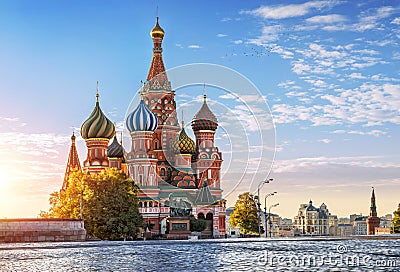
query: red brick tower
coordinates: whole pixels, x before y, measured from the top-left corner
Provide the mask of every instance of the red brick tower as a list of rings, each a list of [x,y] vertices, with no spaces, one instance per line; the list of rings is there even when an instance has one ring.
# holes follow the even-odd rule
[[[370,212],[370,216],[366,219],[367,227],[367,234],[370,235],[374,235],[375,233],[375,228],[379,227],[380,225],[380,219],[381,218],[377,217],[376,203],[375,198],[374,187],[372,191],[371,201]]]
[[[142,92],[141,93],[143,101],[158,118],[158,126],[153,135],[152,148],[158,161],[158,172],[163,180],[171,182],[171,175],[170,174],[173,170],[169,162],[174,162],[173,154],[171,151],[171,147],[175,140],[180,130],[179,124],[177,119],[176,110],[176,103],[174,99],[175,94],[168,79],[165,69],[162,57],[162,43],[165,32],[159,25],[157,16],[155,27],[150,32],[153,42],[153,56],[149,72]]]

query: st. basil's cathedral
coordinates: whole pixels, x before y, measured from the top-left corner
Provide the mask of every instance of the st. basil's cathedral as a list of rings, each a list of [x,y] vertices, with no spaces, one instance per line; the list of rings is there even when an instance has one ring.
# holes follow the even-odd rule
[[[107,168],[116,168],[126,172],[139,187],[139,212],[143,215],[144,222],[152,226],[151,231],[153,235],[165,234],[166,221],[170,214],[169,204],[172,198],[182,200],[191,205],[193,215],[197,218],[206,219],[207,229],[201,234],[206,237],[217,237],[225,235],[225,218],[226,202],[222,197],[222,191],[220,185],[220,175],[222,160],[222,154],[215,145],[214,138],[218,125],[217,119],[208,106],[205,93],[203,100],[203,104],[193,118],[191,124],[195,137],[195,142],[186,133],[184,123],[179,124],[176,111],[175,92],[172,88],[165,69],[162,56],[162,43],[165,32],[160,26],[157,18],[156,25],[150,32],[154,45],[151,66],[146,80],[140,90],[141,99],[136,109],[129,113],[125,121],[131,137],[131,150],[124,150],[122,145],[117,139],[114,123],[106,117],[100,107],[99,95],[97,92],[95,107],[90,115],[81,127],[81,136],[85,140],[87,148],[87,156],[81,167],[75,144],[75,135],[71,137],[72,142],[64,179],[63,190],[68,186],[68,177],[73,168],[96,174]]]

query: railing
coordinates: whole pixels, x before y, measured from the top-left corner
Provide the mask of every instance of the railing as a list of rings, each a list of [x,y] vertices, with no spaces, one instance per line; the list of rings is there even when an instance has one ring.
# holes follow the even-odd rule
[[[156,207],[148,207],[146,208],[139,208],[139,212],[142,214],[153,213],[169,213],[170,211],[169,207],[160,207],[162,208]]]

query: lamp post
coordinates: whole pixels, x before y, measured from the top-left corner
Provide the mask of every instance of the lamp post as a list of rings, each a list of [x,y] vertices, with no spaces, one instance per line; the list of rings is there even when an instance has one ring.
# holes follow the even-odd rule
[[[265,217],[264,224],[266,237],[268,236],[267,233],[267,219],[268,221],[267,216],[267,198],[276,194],[278,193],[276,192],[272,192],[274,193],[269,193],[265,196],[264,201],[264,219]]]
[[[274,180],[271,178],[266,180],[265,180],[259,183],[258,187],[257,188],[257,210],[258,228],[258,237],[262,236],[261,235],[260,218],[261,209],[260,206],[261,206],[260,199],[260,189],[264,183],[269,183]]]
[[[270,239],[272,236],[272,229],[271,214],[271,208],[273,208],[279,205],[279,203],[278,203],[271,205],[269,208],[268,216],[269,222],[269,229]]]

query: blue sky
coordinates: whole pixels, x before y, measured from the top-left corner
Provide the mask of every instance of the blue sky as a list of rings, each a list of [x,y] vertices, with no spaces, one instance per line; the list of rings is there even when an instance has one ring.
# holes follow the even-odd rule
[[[398,206],[400,183],[400,110],[400,29],[400,1],[158,1],[160,23],[166,32],[163,44],[165,66],[169,68],[192,63],[212,63],[228,67],[241,73],[257,86],[271,109],[276,127],[276,158],[271,175],[275,182],[263,187],[262,194],[279,191],[272,201],[281,203],[275,211],[287,217],[294,217],[300,203],[307,203],[310,198],[319,206],[324,201],[332,213],[345,216],[351,213],[368,213],[371,185],[376,187],[378,214],[391,213]],[[155,22],[156,2],[150,1],[0,1],[0,136],[0,195],[0,217],[35,216],[47,207],[48,194],[60,187],[67,157],[72,126],[79,127],[93,109],[96,80],[100,81],[102,108],[113,121],[121,122],[141,80],[145,79],[150,65],[152,44],[149,33]],[[217,102],[231,103],[216,93],[209,93]],[[85,160],[85,150],[83,142],[79,141],[80,160]],[[227,199],[230,206],[234,204],[234,194]],[[185,94],[193,96],[202,94],[200,90]],[[239,186],[236,194],[247,189]]]

